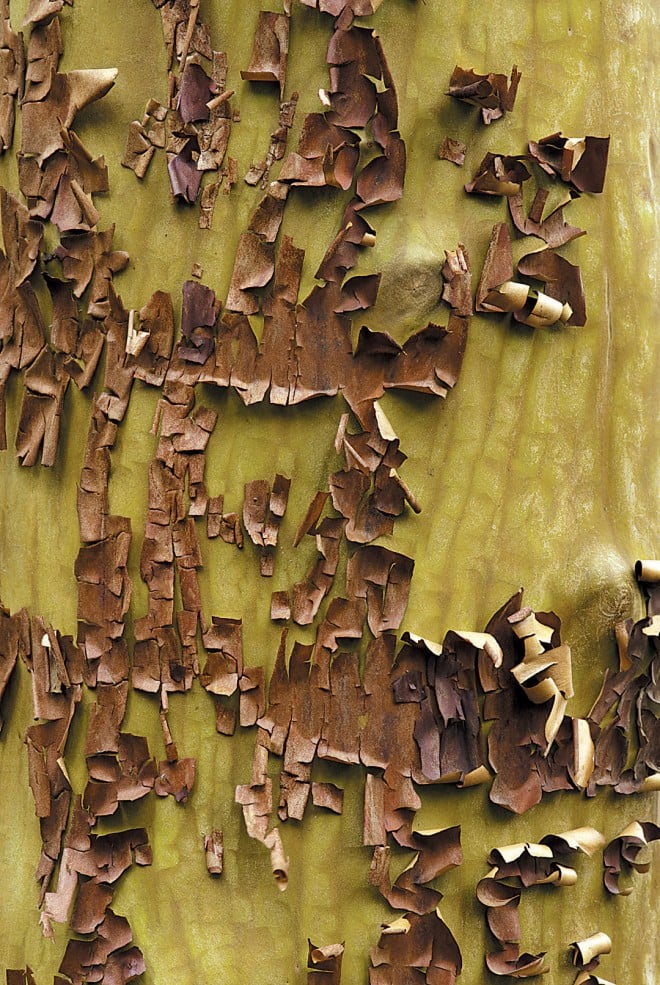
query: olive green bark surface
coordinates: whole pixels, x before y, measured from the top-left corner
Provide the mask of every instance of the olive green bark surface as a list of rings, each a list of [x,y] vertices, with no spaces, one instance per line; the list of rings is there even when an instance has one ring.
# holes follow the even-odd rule
[[[653,3],[623,0],[444,4],[387,0],[370,22],[379,33],[397,86],[408,164],[403,201],[367,213],[377,230],[376,246],[362,253],[357,273],[383,272],[378,303],[353,324],[390,331],[399,341],[431,321],[446,324],[447,308],[438,303],[444,250],[465,243],[478,277],[493,223],[507,220],[505,201],[466,195],[462,189],[487,151],[522,154],[528,142],[560,129],[565,135],[612,135],[604,194],[583,196],[569,207],[565,218],[588,232],[559,251],[581,267],[587,298],[587,325],[536,331],[496,315],[473,317],[461,377],[446,401],[399,391],[381,401],[409,459],[400,472],[423,505],[421,516],[407,511],[383,543],[416,559],[412,590],[403,628],[440,642],[448,629],[482,630],[491,614],[523,584],[526,603],[562,617],[562,639],[572,647],[575,690],[567,714],[586,716],[608,668],[617,665],[612,623],[644,612],[632,571],[636,557],[653,557],[658,548],[656,213],[654,201],[655,53],[658,40]],[[129,921],[147,964],[144,985],[226,982],[263,985],[306,982],[307,943],[346,942],[343,983],[367,982],[368,953],[392,911],[366,879],[372,850],[362,847],[363,769],[316,762],[313,777],[345,788],[342,817],[309,807],[303,822],[280,825],[291,866],[287,892],[278,892],[265,848],[247,837],[233,787],[249,782],[254,729],[226,738],[215,734],[213,702],[196,681],[190,693],[171,697],[170,723],[181,755],[197,757],[197,782],[186,806],[150,796],[97,826],[100,831],[146,825],[155,854],[151,868],[133,868],[122,878],[112,906]],[[61,13],[65,52],[60,69],[117,66],[115,89],[79,115],[74,128],[94,155],[104,154],[110,173],[110,193],[96,198],[103,228],[116,223],[115,248],[128,250],[132,262],[114,281],[126,307],[142,307],[155,289],[171,291],[178,317],[182,283],[199,262],[205,283],[225,297],[237,244],[260,194],[241,180],[251,163],[264,156],[278,114],[277,88],[242,82],[238,71],[248,65],[258,4],[202,0],[202,17],[211,24],[214,47],[225,50],[242,120],[233,126],[229,153],[239,161],[239,182],[217,205],[212,231],[198,230],[198,209],[172,205],[163,154],[157,154],[143,183],[120,165],[129,121],[140,118],[150,96],[167,101],[167,79],[159,13],[148,0],[80,1]],[[294,533],[311,497],[341,465],[332,445],[344,400],[322,399],[295,407],[244,406],[235,393],[204,388],[197,399],[220,414],[206,454],[209,492],[224,492],[226,508],[241,511],[244,482],[284,472],[293,481],[272,579],[260,578],[257,552],[248,541],[243,551],[200,535],[204,564],[200,577],[204,613],[243,618],[246,665],[273,664],[280,630],[269,620],[270,594],[303,578],[315,555],[312,537],[292,549]],[[76,633],[76,585],[72,568],[80,545],[75,499],[93,396],[68,388],[58,458],[54,468],[20,468],[12,446],[22,398],[20,380],[13,376],[8,391],[8,450],[0,454],[0,598],[13,613],[23,605],[69,635]],[[658,821],[657,795],[623,797],[604,790],[592,801],[577,791],[545,795],[541,804],[520,818],[488,803],[487,785],[467,790],[425,787],[416,827],[462,826],[463,865],[436,882],[445,897],[440,909],[463,952],[465,983],[490,982],[483,956],[495,947],[474,894],[491,848],[589,824],[609,840],[633,819]],[[610,900],[602,888],[602,855],[577,859],[578,884],[571,888],[536,887],[522,895],[523,951],[548,951],[551,983],[573,982],[567,945],[600,929],[614,940],[601,975],[622,985],[660,979],[657,845],[649,875],[635,877],[633,894]],[[57,927],[55,945],[41,936],[34,871],[41,850],[22,737],[32,718],[29,675],[21,665],[3,701],[4,730],[0,736],[0,971],[32,965],[39,985],[51,981],[63,954],[66,931]],[[149,431],[160,392],[137,382],[111,459],[110,510],[133,520],[131,617],[146,612],[146,592],[138,568],[147,500],[147,472],[158,441]],[[327,84],[325,52],[333,20],[294,1],[286,94],[301,93],[289,149],[294,149],[305,114],[319,109],[317,90]],[[307,251],[301,293],[304,298],[351,193],[293,189],[281,230]],[[507,73],[514,62],[523,73],[515,110],[487,128],[476,111],[444,96],[454,64]],[[151,754],[163,757],[157,701],[131,691],[124,730],[148,736]],[[65,753],[75,793],[86,783],[83,745],[93,694],[87,691]],[[205,871],[202,836],[214,827],[225,831],[225,873],[215,881]],[[446,133],[469,145],[464,169],[436,158]],[[9,152],[0,163],[0,182],[17,194],[16,158]],[[409,852],[393,850],[395,874],[408,862]],[[291,637],[310,642],[312,630],[293,627]],[[15,3],[11,21],[19,26],[26,4]],[[517,255],[542,244],[526,238]]]

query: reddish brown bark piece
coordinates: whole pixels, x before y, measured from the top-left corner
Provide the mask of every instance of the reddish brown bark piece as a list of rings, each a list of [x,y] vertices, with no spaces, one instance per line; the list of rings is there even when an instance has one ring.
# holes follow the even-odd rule
[[[381,984],[405,982],[425,982],[437,985],[454,985],[461,971],[462,960],[458,946],[450,931],[436,911],[422,915],[407,913],[392,924],[386,925],[377,946],[372,948],[370,954],[373,967],[370,971],[370,982]],[[421,973],[417,979],[411,969],[419,969]],[[371,974],[375,969],[379,975]]]
[[[320,187],[328,185],[347,190],[351,185],[359,157],[359,137],[351,130],[332,123],[324,114],[312,113],[306,116],[296,152],[291,153],[285,158],[277,180],[288,184]]]
[[[247,314],[236,314],[226,311],[218,326],[218,340],[215,366],[213,372],[213,382],[219,386],[232,386],[241,398],[246,406],[262,400],[268,388],[268,369],[259,358],[257,339]],[[238,302],[241,307],[251,307],[256,304],[258,309],[259,301],[254,295],[239,292]]]
[[[75,179],[71,179],[65,172],[61,177],[50,217],[52,222],[63,232],[89,231],[98,223],[100,216],[93,203],[91,196],[86,194]]]
[[[273,245],[263,240],[253,232],[247,231],[242,234],[237,248],[235,261],[226,302],[227,309],[248,315],[256,313],[260,306],[258,297],[251,292],[256,288],[264,288],[268,283],[274,274],[274,250]]]
[[[309,798],[311,769],[307,766],[300,764],[296,764],[296,774],[290,774],[284,770],[281,771],[279,780],[280,786],[280,797],[277,814],[282,821],[289,819],[302,821]]]
[[[382,632],[395,631],[400,627],[407,603],[414,564],[413,559],[379,546],[363,546],[350,558],[347,567],[347,593],[350,597],[367,599],[367,619],[371,632],[378,637]]]
[[[291,616],[291,609],[289,591],[274,591],[271,597],[271,608],[270,617],[272,621],[288,620]]]
[[[452,780],[460,783],[484,765],[475,670],[478,649],[476,645],[464,639],[458,633],[448,632],[441,647],[420,638],[404,634],[406,645],[399,653],[392,674],[394,699],[398,703],[409,703],[420,708],[414,728],[414,736],[420,752],[421,772],[412,774],[418,783]]]
[[[243,533],[239,514],[233,512],[225,514],[223,512],[223,496],[208,498],[207,530],[207,535],[210,539],[220,536],[227,543],[236,544],[240,550],[243,546]]]
[[[612,785],[617,792],[625,794],[633,793],[648,786],[653,790],[659,769],[658,743],[660,739],[659,718],[653,710],[657,691],[657,639],[653,615],[655,608],[654,593],[651,589],[647,603],[648,617],[634,623],[630,620],[617,624],[615,628],[619,652],[619,671],[607,670],[601,691],[587,718],[595,739],[594,768],[588,782],[587,795],[594,796],[598,786]],[[626,768],[628,761],[634,756],[633,768]],[[607,717],[609,721],[603,728],[602,723]]]
[[[164,38],[168,54],[168,67],[172,67],[175,56],[179,59],[180,68],[185,64],[187,56],[196,53],[210,60],[213,54],[211,46],[209,25],[199,20],[199,4],[190,2],[190,0],[177,0],[173,3],[152,0],[155,7],[160,8]]]
[[[135,623],[134,685],[150,692],[160,690],[165,711],[168,692],[188,690],[199,671],[197,632],[201,610],[201,599],[196,571],[203,563],[193,517],[204,513],[208,500],[204,480],[204,452],[217,415],[202,406],[193,414],[195,403],[193,386],[175,380],[170,381],[165,383],[164,396],[158,407],[153,429],[160,433],[157,456],[150,469],[149,509],[141,562],[141,573],[149,588],[149,613]],[[176,613],[176,630],[174,624],[174,598],[175,574],[178,580],[183,608]],[[199,310],[204,311],[208,300],[202,287]],[[185,496],[186,476],[190,503],[188,507]],[[196,321],[192,304],[192,324]]]
[[[19,654],[25,659],[30,648],[29,625],[27,613],[24,609],[11,616],[9,610],[0,604],[0,702],[11,679]],[[0,714],[0,732],[4,723]]]
[[[490,311],[494,310],[492,306],[487,305],[486,300],[489,293],[494,289],[513,278],[513,260],[510,234],[506,223],[496,223],[493,227],[488,248],[476,294],[475,305],[477,311]]]
[[[23,22],[23,26],[27,26],[30,24],[38,24],[60,12],[65,2],[71,2],[71,0],[30,0]]]
[[[261,237],[268,243],[275,243],[281,224],[289,190],[287,185],[277,182],[273,182],[267,194],[261,201],[250,221],[248,229]],[[280,278],[280,283],[275,285],[274,295],[283,285]]]
[[[564,181],[570,184],[579,192],[599,193],[603,189],[607,165],[610,138],[589,136],[578,138],[567,138],[562,136],[561,131],[540,139],[538,142],[529,142],[530,153],[547,173],[559,175]]]
[[[109,754],[117,754],[119,750],[119,728],[124,716],[128,692],[126,679],[115,685],[110,683],[100,684],[96,690],[96,702],[93,708],[85,746],[85,757]]]
[[[358,764],[360,760],[360,724],[365,710],[363,689],[359,671],[359,663],[356,653],[341,652],[333,659],[329,672],[329,698],[326,717],[323,723],[318,750],[318,757],[348,764]]]
[[[269,502],[269,508],[270,514],[264,536],[264,541],[267,545],[275,546],[277,539],[277,529],[286,511],[291,481],[289,478],[281,474],[277,473],[274,479]]]
[[[371,479],[357,468],[350,468],[333,474],[330,478],[331,495],[334,508],[347,519],[346,534],[350,541],[367,542],[382,534],[392,533],[393,520],[376,509],[367,501],[361,512],[360,507],[371,486]]]
[[[207,663],[200,676],[200,681],[205,689],[215,694],[229,696],[237,691],[239,678],[243,673],[242,632],[242,620],[213,616],[212,626],[202,634],[203,643],[208,655]]]
[[[393,831],[399,828],[403,822],[399,812],[403,809],[405,818],[409,820],[408,809],[414,800],[416,810],[419,803],[407,785],[411,772],[418,770],[419,757],[413,735],[416,712],[413,705],[396,705],[390,687],[383,688],[383,682],[390,680],[396,642],[394,635],[387,633],[372,640],[367,649],[364,676],[364,707],[367,721],[363,718],[359,734],[361,763],[366,766],[390,771],[385,776],[386,826]]]
[[[221,111],[228,106],[228,101],[217,106],[212,99],[209,106],[213,107],[210,111],[210,117],[208,121],[199,125],[197,136],[199,148],[199,156],[197,162],[197,167],[200,172],[209,171],[219,171],[224,161],[229,141],[231,129],[231,119]],[[215,186],[207,184],[202,192],[202,203],[207,189]],[[222,93],[226,100],[230,98],[232,90],[227,93]]]
[[[586,324],[586,304],[583,284],[579,267],[571,263],[551,250],[544,250],[537,253],[528,254],[518,262],[518,272],[525,276],[537,279],[544,283],[546,294],[564,303],[568,302],[573,312],[566,324],[580,326]]]
[[[132,361],[126,358],[131,346],[130,339],[134,322],[134,316],[124,308],[121,299],[116,293],[111,282],[108,282],[108,312],[105,319],[106,333],[106,358],[104,378],[104,389],[97,399],[97,406],[113,421],[122,421],[127,409],[134,380],[135,366]]]
[[[27,64],[25,68],[25,86],[24,101],[37,101],[43,99],[50,89],[53,75],[57,72],[60,57],[63,53],[63,46],[59,18],[54,17],[48,22],[43,22],[32,27],[27,48]]]
[[[41,819],[49,817],[51,813],[52,801],[47,762],[45,756],[48,747],[43,744],[45,740],[42,736],[43,730],[33,726],[31,731],[26,736],[26,743],[28,747],[28,780],[33,796],[35,804],[35,815]]]
[[[150,139],[145,126],[142,122],[136,120],[129,124],[127,139],[124,155],[121,162],[122,166],[133,170],[138,178],[143,179],[155,154],[156,148]]]
[[[18,154],[18,180],[21,191],[26,199],[28,208],[31,216],[36,219],[47,219],[52,211],[60,180],[70,165],[68,155],[61,151],[52,155],[40,167],[35,157]]]
[[[317,807],[323,808],[336,814],[342,814],[343,808],[344,790],[331,783],[311,783],[312,803]]]
[[[200,202],[200,212],[199,227],[203,229],[208,229],[212,227],[214,210],[222,179],[221,177],[218,181],[207,184],[203,187]]]
[[[163,386],[171,355],[174,337],[174,314],[171,296],[166,292],[156,291],[138,315],[140,332],[147,334],[135,359],[135,378],[153,386]]]
[[[490,931],[500,942],[508,944],[519,944],[521,938],[520,921],[517,903],[514,902],[487,909],[487,920]]]
[[[344,948],[344,943],[319,946],[312,944],[311,940],[308,940],[308,963],[307,985],[341,985],[341,971]]]
[[[558,207],[543,219],[543,209],[547,195],[547,190],[539,189],[532,203],[526,219],[523,213],[523,199],[522,190],[507,196],[507,200],[512,220],[517,229],[526,235],[532,235],[541,238],[552,248],[556,248],[586,234],[585,230],[570,225],[564,218],[564,205]],[[577,196],[577,192],[572,192],[571,196]]]
[[[66,74],[55,73],[48,93],[41,101],[24,103],[22,117],[22,133],[21,154],[36,156],[40,166],[50,155],[64,148],[63,133],[71,127],[78,112],[92,102],[104,96],[116,82],[117,69],[90,69],[73,71]]]
[[[107,491],[110,463],[110,450],[116,438],[117,424],[109,420],[108,416],[96,405],[92,413],[86,446],[77,500],[77,508],[81,539],[85,543],[101,540],[114,530],[109,518],[108,495]]]
[[[660,826],[650,822],[633,822],[604,848],[603,856],[604,873],[603,877],[605,887],[610,895],[629,895],[632,891],[632,887],[621,888],[619,882],[622,873],[628,874],[633,870],[640,873],[646,873],[650,867],[650,861],[638,861],[638,854],[652,842],[660,839]]]
[[[268,705],[266,713],[258,723],[261,732],[262,742],[265,748],[277,755],[282,755],[289,728],[291,717],[291,692],[289,684],[289,675],[286,663],[286,650],[287,628],[282,633],[268,689]]]
[[[336,184],[339,188],[347,188],[358,161],[357,138],[353,131],[332,122],[322,113],[308,113],[305,119],[295,155],[290,155],[291,162],[288,167],[294,167],[293,163],[297,158],[301,161],[316,162],[316,169],[321,168],[322,183]],[[287,162],[282,169],[283,173],[287,173]]]
[[[84,799],[85,806],[95,817],[112,815],[116,811],[120,802],[127,802],[141,799],[153,788],[156,777],[156,764],[150,756],[146,738],[123,733],[118,738],[116,756],[100,755],[87,757],[87,762],[90,781],[85,788]]]
[[[463,861],[463,856],[460,839],[460,826],[452,826],[438,831],[422,832],[412,831],[405,841],[406,846],[413,849],[419,853],[413,865],[407,870],[413,883],[417,885],[422,885],[429,882],[448,871],[461,865]],[[398,839],[401,844],[402,839]]]
[[[48,219],[56,208],[59,227],[64,231],[70,224],[83,229],[96,212],[90,195],[108,190],[108,171],[103,157],[93,158],[73,131],[62,131],[63,149],[54,153],[40,166],[36,158],[18,153],[19,186],[27,201],[29,211],[34,218]]]
[[[465,192],[496,196],[512,196],[520,193],[524,182],[531,177],[530,173],[523,163],[520,157],[497,155],[488,152],[481,162],[471,182],[465,185]]]
[[[80,318],[78,316],[78,307],[71,288],[71,284],[57,280],[46,280],[53,305],[53,317],[51,327],[50,339],[52,347],[71,356],[79,355]]]
[[[214,95],[218,95],[213,81],[206,73],[200,64],[191,61],[186,64],[179,78],[178,94],[176,107],[184,123],[189,123],[208,120],[210,112],[208,105]]]
[[[487,954],[486,961],[487,967],[492,974],[499,976],[504,976],[518,979],[523,978],[528,978],[543,974],[549,969],[544,960],[546,951],[536,955],[527,953],[520,954],[519,949],[515,944],[511,944],[499,952]]]
[[[455,251],[445,251],[446,260],[441,271],[444,283],[442,294],[442,298],[460,317],[469,318],[472,314],[472,297],[470,260],[466,247],[460,243]]]
[[[178,803],[186,803],[194,785],[196,769],[196,760],[192,758],[178,760],[173,763],[166,761],[159,762],[159,771],[155,781],[154,789],[156,794],[161,797],[172,795]]]
[[[280,104],[279,123],[278,127],[271,133],[269,146],[266,158],[251,167],[245,177],[246,183],[250,185],[260,184],[262,190],[267,185],[271,169],[274,163],[284,158],[289,132],[293,124],[298,98],[298,92],[293,92],[291,99]],[[277,185],[279,181],[272,184]]]
[[[7,969],[6,974],[6,985],[36,985],[36,981],[31,969],[28,965],[25,970],[13,969]]]
[[[96,318],[105,318],[110,312],[110,287],[113,275],[124,269],[128,263],[129,257],[125,251],[111,251],[114,234],[114,225],[106,230],[63,237],[56,251],[57,258],[61,259],[64,276],[72,282],[75,296],[79,299],[90,284],[92,285],[87,313]]]
[[[92,194],[107,192],[109,188],[108,170],[103,156],[95,158],[71,129],[63,133],[64,148],[67,156],[67,172],[72,181],[76,181],[85,192]]]
[[[224,845],[223,844],[223,834],[221,830],[215,829],[209,834],[204,836],[204,846],[207,870],[211,876],[218,876],[222,874],[223,868]]]
[[[385,784],[383,779],[371,773],[367,773],[365,781],[363,834],[363,845],[385,846],[387,835],[385,820]]]
[[[464,69],[456,65],[450,78],[449,89],[446,94],[480,108],[485,125],[502,117],[513,110],[521,74],[514,64],[509,82],[505,74],[495,73],[480,75],[472,69]]]
[[[15,291],[10,285],[9,263],[0,252],[0,295],[4,298],[5,304],[0,306],[0,337],[4,339],[0,357],[0,449],[4,450],[7,446],[5,420],[5,385],[13,369],[22,369],[29,365],[40,352],[45,342],[45,330],[43,320],[36,296],[28,281]]]
[[[245,485],[243,520],[250,538],[259,549],[261,571],[262,575],[272,576],[274,567],[274,550],[277,544],[280,522],[286,510],[291,479],[277,473],[274,480],[272,490],[267,480],[255,480]]]
[[[516,813],[523,813],[540,801],[544,791],[573,788],[569,770],[573,768],[574,751],[572,722],[564,716],[550,749],[546,736],[546,728],[551,702],[540,705],[533,704],[517,684],[513,685],[510,671],[524,659],[525,651],[524,641],[515,634],[508,619],[521,611],[522,593],[518,593],[493,616],[485,630],[498,641],[503,653],[503,662],[497,669],[486,659],[479,658],[479,670],[482,686],[487,693],[484,714],[485,720],[494,720],[488,738],[489,761],[497,775],[489,793],[492,801]],[[546,649],[560,646],[560,620],[552,613],[536,613],[535,617],[547,631]]]
[[[358,175],[356,187],[357,194],[366,207],[396,201],[402,197],[406,167],[406,155],[405,142],[397,135],[393,135],[390,140],[384,154],[375,158],[366,165]]]
[[[45,346],[25,372],[24,379],[25,389],[16,438],[16,451],[23,466],[35,466],[41,450],[41,465],[53,466],[56,460],[59,437],[59,427],[64,397],[69,379],[64,367],[64,357]]]
[[[62,856],[57,891],[45,894],[41,923],[46,936],[52,937],[52,922],[62,923],[66,921],[78,888],[83,894],[76,903],[73,918],[76,928],[86,933],[96,929],[99,935],[85,946],[88,959],[91,945],[92,954],[98,946],[101,950],[89,964],[105,965],[110,952],[131,942],[130,930],[124,918],[117,918],[107,906],[109,902],[107,891],[119,878],[134,862],[139,865],[151,865],[151,852],[145,829],[134,829],[101,836],[89,835],[93,817],[83,810],[78,797]],[[70,975],[65,966],[72,967],[81,956],[81,942],[70,941],[60,971]],[[117,919],[123,921],[121,933],[117,935],[110,925]],[[104,939],[110,943],[115,936],[119,937],[103,952],[102,943]]]
[[[5,250],[10,265],[12,285],[16,289],[27,279],[34,270],[39,254],[43,233],[43,225],[31,219],[29,211],[13,196],[3,188],[0,188],[0,208],[2,220],[2,231]]]
[[[214,292],[209,288],[195,280],[186,280],[183,286],[183,303],[181,321],[182,339],[177,348],[178,355],[183,360],[197,364],[204,364],[213,351],[215,343],[215,328],[220,305]]]
[[[294,585],[292,595],[292,619],[301,626],[311,624],[317,613],[320,605],[332,586],[337,568],[339,556],[339,544],[344,528],[345,520],[332,520],[327,518],[322,521],[317,530],[317,542],[320,556],[308,573],[304,580]]]
[[[396,97],[391,78],[379,39],[369,29],[353,27],[350,14],[344,22],[341,18],[336,24],[336,30],[329,44],[327,58],[330,65],[330,91],[322,94],[322,98],[330,107],[332,120],[347,127],[364,127],[373,117],[373,135],[375,140],[384,151],[388,148],[392,133],[397,129],[397,114]],[[384,89],[378,92],[373,79],[383,81]]]
[[[323,287],[315,287],[297,310],[296,344],[298,361],[296,381],[290,397],[290,403],[297,403],[320,395],[334,396],[346,377],[351,353],[351,320],[346,316],[335,313],[334,309],[341,293],[337,284],[327,284]]]
[[[32,689],[34,717],[54,721],[63,720],[65,733],[73,711],[73,705],[79,698],[79,690],[76,685],[80,683],[79,662],[73,672],[76,679],[72,680],[67,664],[68,660],[75,657],[75,652],[66,648],[60,635],[39,617],[33,617],[29,624],[29,634],[20,651],[32,676]],[[55,739],[51,736],[46,742],[50,744]],[[22,629],[27,633],[28,623]],[[61,752],[65,748],[61,744]]]
[[[238,180],[238,163],[236,159],[230,156],[227,161],[227,165],[223,170],[223,175],[226,179],[226,183],[223,189],[223,194],[227,196],[231,193],[231,190]]]
[[[303,780],[308,780],[307,774],[316,753],[324,723],[327,719],[327,707],[328,699],[326,687],[327,683],[318,665],[311,662],[313,648],[296,642],[293,647],[289,664],[289,678],[291,693],[291,715],[289,729],[284,749],[284,771]]]
[[[301,0],[305,5],[318,9],[322,12],[337,17],[346,12],[358,17],[367,16],[374,14],[382,2],[382,0]]]
[[[466,144],[459,140],[446,136],[438,152],[438,158],[449,161],[460,167],[464,164],[467,148]]]
[[[254,480],[245,484],[244,495],[243,518],[246,530],[252,541],[257,545],[264,546],[263,533],[266,522],[266,518],[270,496],[270,483],[266,480]]]
[[[377,365],[378,355],[372,357],[369,348],[358,362],[353,362],[354,376],[344,394],[365,429],[361,434],[347,434],[344,426],[340,427],[341,434],[336,441],[337,450],[343,446],[347,466],[330,477],[331,494],[334,507],[348,520],[345,530],[348,541],[367,544],[381,534],[391,533],[393,526],[393,517],[402,513],[405,501],[412,501],[419,512],[419,506],[411,492],[398,474],[397,469],[405,460],[398,447],[398,440],[376,399],[383,394],[382,379],[382,366]],[[368,373],[373,370],[371,389]]]
[[[384,392],[386,378],[396,356],[404,350],[387,332],[373,332],[366,326],[362,326],[347,378],[343,387],[343,395],[363,427],[370,428],[374,426],[374,402],[380,399]],[[343,445],[346,428],[342,423],[335,442],[335,447],[339,454]]]
[[[338,313],[348,312],[367,309],[375,304],[380,283],[381,274],[358,276],[349,279],[343,284],[339,301],[334,310]]]
[[[114,892],[112,887],[90,880],[80,884],[69,926],[75,933],[84,934],[92,934],[102,922],[106,911],[112,900]]]
[[[460,828],[456,827],[433,832],[413,832],[406,820],[399,829],[394,829],[394,836],[398,843],[416,851],[416,856],[391,885],[389,874],[389,848],[376,848],[370,869],[369,882],[377,887],[393,908],[408,910],[420,915],[429,913],[435,909],[442,897],[440,893],[425,886],[428,882],[452,868],[462,864],[463,858],[460,843]]]
[[[414,968],[402,968],[392,967],[388,965],[381,965],[380,967],[369,967],[369,985],[425,985],[427,979],[424,971]]]
[[[168,153],[168,170],[171,188],[173,196],[188,204],[194,204],[199,194],[203,172],[198,169],[197,161],[200,150],[197,138],[193,137],[189,139],[178,153]]]
[[[375,114],[377,99],[377,91],[374,82],[366,76],[357,59],[340,64],[330,64],[330,90],[324,97],[329,103],[333,121],[343,126],[354,128],[364,128]],[[346,34],[357,35],[362,29],[354,28]],[[329,57],[335,39],[340,32],[336,32],[330,44]]]
[[[317,524],[329,497],[329,492],[323,491],[318,491],[314,496],[299,527],[292,545],[296,548],[306,534],[315,534],[317,529]]]
[[[333,653],[337,650],[340,640],[358,639],[362,638],[362,628],[366,613],[366,605],[362,599],[349,600],[336,597],[331,600],[325,617],[318,630],[317,637],[317,648],[325,649]]]
[[[376,111],[376,87],[372,79],[382,79],[382,71],[378,55],[378,47],[373,32],[368,29],[350,26],[349,30],[337,29],[330,40],[327,57],[330,68],[330,91],[324,95],[331,111],[329,115],[334,122],[346,127],[365,127]]]
[[[24,94],[25,57],[22,34],[12,31],[8,1],[0,5],[0,63],[2,67],[2,73],[0,77],[0,155],[10,148],[13,141],[15,118],[15,98],[22,99]]]
[[[408,389],[444,397],[458,379],[466,345],[468,324],[466,319],[451,315],[447,329],[432,323],[425,328],[411,335],[403,345],[402,352],[389,362],[385,376],[385,387]]]
[[[76,347],[71,357],[64,360],[64,368],[66,372],[80,390],[86,389],[91,383],[101,356],[105,342],[105,336],[97,319],[86,319],[79,327]]]
[[[241,727],[249,727],[255,725],[265,712],[265,672],[262,666],[244,669],[243,675],[239,679],[238,684],[240,693],[239,718]]]
[[[279,85],[281,94],[284,90],[289,41],[289,17],[285,14],[278,14],[260,10],[256,27],[252,54],[249,66],[246,70],[241,70],[241,77],[245,80],[263,82],[274,82]]]
[[[127,571],[128,553],[131,540],[130,521],[126,518],[116,518],[115,529],[93,547],[85,545],[81,547],[76,565],[76,576],[78,580],[78,640],[84,651],[88,661],[97,661],[112,650],[113,640],[118,640],[123,632],[123,623],[130,603],[131,585]]]
[[[259,770],[251,784],[240,785],[236,786],[235,801],[241,805],[248,836],[263,843],[270,851],[272,872],[281,891],[287,889],[289,860],[284,852],[278,828],[268,829],[273,810],[272,795],[272,781]]]
[[[360,199],[354,199],[345,209],[340,229],[327,250],[315,276],[326,281],[341,283],[347,272],[356,265],[360,252],[360,248],[375,245],[375,231],[359,211],[360,205]]]
[[[390,847],[376,846],[369,873],[369,883],[376,886],[381,894],[393,909],[404,910],[418,914],[430,913],[437,907],[442,897],[441,893],[428,887],[418,885],[413,882],[408,867],[403,871],[394,884],[391,883],[389,869]]]
[[[220,698],[214,698],[216,719],[215,720],[216,731],[220,734],[230,736],[235,734],[237,719],[237,713],[235,707],[230,707]]]
[[[98,928],[97,935],[91,940],[69,940],[64,957],[59,969],[65,978],[55,977],[57,985],[70,981],[80,982],[89,981],[91,977],[101,975],[118,985],[123,985],[145,972],[146,968],[141,951],[136,946],[128,947],[132,942],[132,932],[125,918],[118,916],[108,907],[102,924]]]

